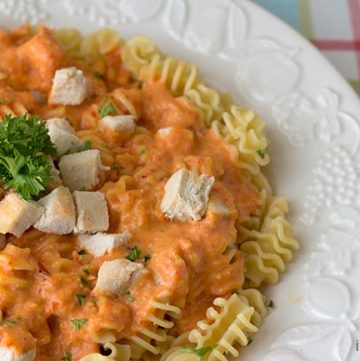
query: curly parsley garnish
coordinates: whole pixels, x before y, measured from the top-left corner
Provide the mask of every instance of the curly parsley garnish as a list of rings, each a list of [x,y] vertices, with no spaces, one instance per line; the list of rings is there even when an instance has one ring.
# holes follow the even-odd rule
[[[116,108],[112,102],[109,102],[107,97],[105,97],[103,101],[99,110],[99,113],[101,117],[104,117],[108,115],[117,115],[118,113],[117,109]]]
[[[71,323],[74,329],[79,330],[85,325],[88,320],[86,319],[75,319],[71,320]]]
[[[80,147],[79,152],[80,152],[92,149],[92,144],[91,142],[87,140],[87,141],[84,142]]]
[[[129,290],[125,292],[125,295],[128,301],[130,302],[134,302],[135,300],[134,296],[132,296]]]
[[[216,346],[207,346],[209,347],[198,348],[200,349],[192,348],[185,348],[179,349],[180,352],[187,353],[191,353],[195,354],[201,358],[203,358],[208,352],[212,351],[215,347]]]
[[[129,261],[134,262],[139,259],[140,259],[141,253],[142,252],[140,248],[136,245],[131,249],[131,250],[127,256],[128,257],[126,257]]]
[[[5,115],[3,122],[0,122],[0,181],[5,189],[13,189],[22,195],[23,198],[27,200],[37,196],[43,191],[51,179],[51,166],[45,156],[56,157],[56,151],[50,139],[45,123],[36,116],[29,116],[26,113],[20,117],[14,117],[11,115]]]
[[[65,352],[64,358],[63,356],[61,359],[61,361],[72,361],[72,353],[70,352]]]

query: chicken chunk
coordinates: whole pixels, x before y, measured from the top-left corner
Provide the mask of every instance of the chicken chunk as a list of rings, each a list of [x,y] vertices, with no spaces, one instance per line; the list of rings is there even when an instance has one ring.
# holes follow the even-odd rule
[[[43,232],[58,234],[68,234],[72,232],[75,226],[75,222],[76,216],[75,207],[72,195],[68,188],[61,186],[54,190],[49,194],[38,201],[38,203],[44,207],[45,211],[34,225],[35,228]]]
[[[110,252],[114,249],[118,247],[127,243],[131,236],[129,232],[125,230],[125,232],[118,234],[111,234],[99,233],[92,235],[85,234],[79,236],[79,242],[81,246],[94,256],[98,257],[104,255],[108,252]]]
[[[101,266],[98,273],[98,277],[95,289],[94,290],[94,294],[122,295],[127,289],[130,285],[132,280],[136,274],[139,270],[143,269],[143,265],[139,263],[132,262],[126,259],[116,259],[118,260],[105,261]]]
[[[24,200],[20,195],[14,192],[11,192],[6,195],[0,203],[0,233],[4,234],[9,233],[19,237],[30,227],[37,221],[44,211],[44,208],[40,205],[34,202]]]
[[[75,205],[76,205],[77,217],[76,224],[74,230],[75,233],[94,233],[103,231],[107,231],[109,227],[109,218],[106,199],[104,194],[100,192],[89,192],[75,191],[73,195],[74,195]]]
[[[47,120],[46,125],[48,129],[48,133],[53,144],[59,156],[61,156],[68,152],[74,152],[78,151],[83,143],[75,134],[75,131],[68,121],[64,118],[53,118]]]
[[[214,177],[208,177],[203,174],[199,176],[193,172],[182,168],[174,173],[169,179],[164,187],[165,191],[161,204],[161,209],[168,219],[185,222],[191,220],[199,221],[205,213],[207,207],[209,195],[215,179]]]
[[[32,361],[35,359],[36,355],[36,351],[34,350],[30,350],[23,354],[18,354],[14,349],[6,347],[0,347],[0,360],[3,361]]]
[[[89,86],[88,81],[82,71],[74,67],[70,67],[57,70],[53,79],[49,102],[52,104],[73,105],[78,105],[82,103],[85,99],[88,94],[89,90]]]
[[[94,149],[72,154],[62,156],[59,163],[60,172],[65,186],[66,186],[72,191],[82,189],[89,190],[96,186],[99,182],[99,175],[101,167],[100,153],[99,150]]]
[[[135,131],[136,125],[135,120],[134,122],[135,117],[130,115],[117,115],[115,116],[105,116],[105,117],[101,119],[102,125],[118,131],[134,132]]]

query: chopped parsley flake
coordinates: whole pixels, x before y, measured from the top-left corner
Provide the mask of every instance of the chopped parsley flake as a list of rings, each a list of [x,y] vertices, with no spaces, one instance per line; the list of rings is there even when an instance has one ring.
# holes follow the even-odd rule
[[[80,249],[82,250],[77,251],[78,255],[80,255],[81,256],[86,254],[86,250],[84,249]]]
[[[266,155],[265,150],[261,149],[260,148],[257,152],[259,156],[263,159],[264,159]]]
[[[126,257],[129,261],[134,262],[139,259],[140,259],[141,254],[141,250],[136,244],[131,250],[127,256],[128,257]]]
[[[130,291],[127,291],[125,294],[125,295],[129,302],[134,302],[135,298],[131,295]]]
[[[61,359],[61,361],[72,361],[72,353],[70,352],[65,352],[64,358],[63,356]]]
[[[79,278],[79,280],[81,284],[83,287],[91,289],[91,286],[87,279],[82,274]]]
[[[117,172],[119,171],[121,167],[117,164],[113,163],[111,167],[111,170]]]
[[[88,140],[84,142],[81,146],[79,150],[80,152],[83,151],[89,150],[92,149],[92,143]]]
[[[247,346],[249,346],[253,341],[253,339],[249,337],[248,340]]]
[[[77,299],[77,300],[80,305],[83,305],[85,300],[86,296],[81,294],[77,294],[75,295]]]
[[[209,352],[214,349],[215,346],[207,346],[209,347],[204,347],[199,349],[191,348],[185,348],[179,349],[180,352],[187,353],[191,353],[195,354],[201,358],[202,358]]]
[[[104,76],[101,72],[97,71],[96,71],[92,74],[98,79],[103,79],[104,77]]]
[[[144,260],[144,262],[148,262],[151,258],[151,255],[150,254],[146,254],[143,258]]]
[[[10,318],[0,321],[0,326],[2,326],[10,328],[14,327],[18,321],[20,321],[21,318],[18,316],[14,318]]]
[[[88,267],[84,267],[82,270],[86,275],[90,275],[90,271],[89,271]]]
[[[5,104],[5,100],[2,98],[0,98],[0,105],[1,105]]]
[[[88,320],[86,319],[75,319],[71,320],[71,323],[74,329],[79,330],[85,325]]]
[[[108,98],[106,96],[103,101],[99,110],[99,113],[101,117],[104,117],[108,115],[116,115],[119,113],[112,102],[108,102]]]
[[[275,306],[273,300],[269,300],[266,305],[266,306],[270,308],[274,308]]]

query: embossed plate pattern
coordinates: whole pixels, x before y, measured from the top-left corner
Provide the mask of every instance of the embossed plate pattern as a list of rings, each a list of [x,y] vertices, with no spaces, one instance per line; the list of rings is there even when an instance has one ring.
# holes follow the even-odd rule
[[[291,218],[302,248],[278,284],[265,290],[275,305],[254,342],[241,353],[241,361],[354,361],[360,359],[360,353],[355,352],[355,340],[359,338],[360,312],[360,188],[359,182],[360,102],[346,82],[312,46],[291,29],[268,13],[249,2],[241,0],[6,0],[0,0],[0,23],[10,27],[25,21],[34,23],[41,21],[56,27],[72,26],[88,33],[104,25],[117,28],[124,37],[141,34],[152,37],[163,51],[199,65],[203,76],[213,86],[229,90],[240,104],[254,108],[268,122],[268,135],[271,141],[270,153],[273,162],[267,171],[277,192],[287,196],[291,209]]]

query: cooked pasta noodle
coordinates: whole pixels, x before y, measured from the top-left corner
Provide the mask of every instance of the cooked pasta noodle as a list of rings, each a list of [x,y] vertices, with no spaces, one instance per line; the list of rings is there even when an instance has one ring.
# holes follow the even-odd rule
[[[74,129],[83,146],[77,150],[78,158],[87,146],[99,151],[101,160],[94,185],[90,190],[105,194],[109,225],[107,230],[91,234],[46,234],[30,227],[21,237],[8,236],[0,238],[5,247],[0,253],[0,329],[22,353],[36,351],[33,361],[67,360],[78,361],[226,361],[229,356],[238,356],[240,348],[249,344],[251,337],[256,333],[268,311],[264,297],[255,287],[276,282],[298,246],[287,218],[288,208],[285,198],[275,196],[261,168],[269,162],[264,122],[254,111],[238,107],[229,95],[206,85],[201,78],[196,65],[164,55],[150,39],[139,36],[124,42],[115,31],[106,28],[85,36],[75,29],[50,30],[42,26],[32,29],[28,24],[9,31],[0,30],[0,49],[5,48],[7,56],[0,59],[0,117],[9,114],[16,118],[26,113],[35,114],[44,119],[66,118]],[[204,200],[204,211],[197,221],[185,221],[168,213],[163,206],[170,180],[178,171],[203,179],[211,180],[209,200]],[[64,67],[76,67],[85,78],[86,95],[81,104],[64,103],[52,104],[52,94],[57,71]],[[113,260],[139,270],[126,276],[126,266],[119,278],[124,284],[113,292],[101,287],[103,271]],[[112,243],[102,254],[103,244],[96,244],[96,237],[119,239],[123,236],[130,239]],[[16,324],[14,335],[1,325],[8,320]],[[53,156],[54,168],[61,163],[61,157]],[[57,186],[52,184],[34,202]],[[111,286],[116,285],[118,275],[111,275]],[[195,352],[200,349],[208,351],[203,358]],[[182,201],[180,192],[170,202]],[[79,223],[81,208],[72,221]],[[8,191],[0,187],[0,198]]]

